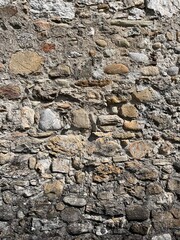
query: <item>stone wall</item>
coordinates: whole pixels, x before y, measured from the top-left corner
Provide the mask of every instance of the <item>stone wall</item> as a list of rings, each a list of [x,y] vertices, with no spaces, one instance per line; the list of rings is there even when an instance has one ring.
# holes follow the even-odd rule
[[[180,57],[180,2],[175,0],[41,0],[0,0],[0,171],[0,239],[5,240],[116,240],[180,240],[180,151],[180,77],[179,73]]]

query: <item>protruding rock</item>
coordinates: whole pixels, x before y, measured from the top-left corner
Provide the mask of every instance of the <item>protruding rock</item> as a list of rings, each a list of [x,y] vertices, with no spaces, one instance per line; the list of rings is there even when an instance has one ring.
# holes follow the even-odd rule
[[[95,41],[98,46],[102,47],[106,47],[107,46],[107,42],[105,40],[101,39],[98,39]]]
[[[75,207],[82,207],[86,205],[87,203],[85,199],[80,197],[78,197],[71,195],[72,196],[67,196],[63,198],[64,203],[68,204]]]
[[[61,123],[59,118],[58,120],[58,118],[54,112],[50,109],[46,109],[42,111],[40,117],[39,128],[45,131],[50,130],[59,130],[61,127]]]
[[[129,104],[123,104],[120,108],[120,115],[124,117],[133,118],[137,118],[139,114],[137,109],[134,105],[127,103]]]
[[[125,74],[129,72],[129,71],[128,67],[123,64],[109,64],[111,65],[107,65],[104,69],[104,72],[107,74],[113,74],[111,75],[116,74]]]

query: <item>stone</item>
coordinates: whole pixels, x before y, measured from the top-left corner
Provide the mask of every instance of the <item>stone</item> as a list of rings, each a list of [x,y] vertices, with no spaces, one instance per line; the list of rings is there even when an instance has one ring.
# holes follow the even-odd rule
[[[44,0],[42,5],[42,3],[41,0],[35,0],[37,1],[31,0],[29,2],[29,3],[31,7],[30,10],[33,15],[37,18],[39,16],[43,16],[44,14],[42,13],[46,12],[50,17],[59,17],[63,19],[67,19],[72,20],[75,16],[75,11],[74,4],[71,2],[65,2],[62,0],[57,0],[55,4],[55,7],[53,2],[48,0]]]
[[[149,59],[148,56],[143,53],[129,52],[129,55],[132,60],[136,62],[141,63],[148,64],[149,63]]]
[[[143,102],[153,102],[159,99],[160,97],[159,93],[157,92],[153,89],[149,87],[150,88],[146,88],[143,90],[139,91],[135,91],[134,90],[133,95],[138,101]]]
[[[108,79],[103,79],[105,80],[101,79],[103,80],[79,80],[75,82],[76,87],[77,86],[84,87],[96,87],[96,86],[100,87],[104,87],[111,84],[112,82],[112,80]]]
[[[129,146],[129,151],[131,155],[134,159],[139,159],[139,160],[145,157],[149,150],[149,146],[147,142],[143,141],[134,141],[136,142],[132,142]]]
[[[174,169],[179,173],[180,173],[180,161],[176,161],[178,162],[174,162],[173,165]]]
[[[49,22],[45,20],[38,19],[34,21],[34,25],[36,26],[36,30],[40,30],[41,31],[46,30],[44,31],[50,30],[51,26],[50,22]]]
[[[125,120],[123,124],[123,127],[128,130],[132,130],[136,131],[141,130],[144,128],[144,124],[143,123],[136,120],[128,121]]]
[[[122,119],[116,115],[101,115],[100,117],[99,115],[97,122],[98,120],[99,125],[117,125],[119,123],[123,124],[122,123]]]
[[[99,182],[106,182],[114,178],[114,176],[116,176],[120,174],[121,173],[121,169],[120,168],[113,165],[106,164],[102,165],[101,165],[97,167],[93,176],[93,181],[101,183]]]
[[[130,139],[135,137],[135,133],[131,132],[114,132],[113,134],[113,138],[118,139]]]
[[[170,234],[161,234],[163,235],[159,235],[152,237],[152,240],[171,240],[172,239]]]
[[[130,231],[137,234],[143,235],[147,235],[151,227],[152,226],[148,223],[133,223],[130,228]]]
[[[77,209],[70,207],[66,207],[68,208],[63,209],[61,213],[61,217],[64,222],[70,223],[79,221],[81,217],[80,211]]]
[[[12,162],[15,156],[14,153],[0,153],[0,165],[2,165]]]
[[[76,207],[82,207],[86,205],[87,204],[86,199],[85,199],[81,197],[73,196],[73,195],[71,196],[66,196],[63,198],[63,202],[66,204]]]
[[[68,225],[68,232],[73,235],[77,235],[86,233],[91,232],[92,232],[93,228],[94,228],[92,224],[89,222],[87,223],[73,223]]]
[[[72,122],[73,126],[77,127],[75,128],[86,129],[90,129],[91,126],[88,114],[83,108],[79,108],[81,109],[74,110],[72,113],[73,118]]]
[[[30,157],[28,160],[28,165],[30,169],[35,169],[35,167],[37,162],[35,157]]]
[[[104,72],[107,74],[113,74],[111,75],[118,74],[125,74],[129,72],[129,71],[128,67],[123,64],[118,64],[114,63],[114,64],[107,65],[104,69]]]
[[[56,195],[57,197],[61,196],[63,191],[64,185],[65,184],[61,181],[59,180],[54,180],[53,182],[49,182],[44,184],[44,190],[45,194],[49,194],[52,193]]]
[[[129,103],[128,104],[124,104],[120,107],[119,112],[120,116],[124,117],[133,118],[137,118],[139,115],[137,108],[133,105]]]
[[[141,73],[145,76],[155,76],[159,75],[159,68],[155,66],[148,66],[141,68]]]
[[[69,171],[70,165],[69,167],[70,163],[68,159],[66,159],[57,158],[53,160],[52,165],[52,172],[57,173],[68,173]]]
[[[51,71],[50,69],[49,76],[52,78],[63,77],[67,77],[71,75],[71,71],[69,67],[70,66],[64,65],[58,65],[57,67],[52,69]]]
[[[158,179],[159,175],[157,171],[153,168],[143,168],[137,173],[136,177],[141,180],[146,181],[148,180],[153,181]]]
[[[43,110],[40,115],[39,126],[40,129],[45,131],[50,130],[57,130],[61,129],[61,124],[60,120],[56,115],[51,109],[47,108],[48,109]]]
[[[26,106],[22,108],[21,111],[21,125],[22,129],[29,129],[34,123],[34,121],[35,113],[33,109],[27,106]]]
[[[173,66],[167,69],[167,71],[168,75],[173,76],[174,76],[178,75],[179,71],[179,68],[177,66]]]
[[[127,39],[123,38],[118,35],[114,37],[113,42],[114,42],[116,46],[121,47],[129,48],[130,46],[130,44]]]
[[[162,187],[158,184],[156,183],[151,183],[147,186],[146,193],[149,195],[156,195],[162,193],[163,191]]]
[[[42,50],[46,53],[48,53],[55,49],[55,44],[51,43],[43,43],[42,46]]]
[[[20,51],[13,54],[12,55],[9,64],[9,68],[12,73],[17,74],[22,74],[20,75],[35,73],[39,71],[40,71],[41,66],[43,63],[43,59],[40,55],[35,52],[31,51]]]
[[[156,2],[153,0],[148,0],[147,3],[147,8],[150,9],[154,10],[156,12],[160,13],[161,16],[163,16],[172,17],[174,13],[175,15],[180,9],[180,2],[175,0],[159,0]]]
[[[124,27],[132,27],[137,26],[146,27],[152,25],[153,22],[152,21],[140,20],[125,20],[113,19],[115,20],[111,20],[111,25],[114,25]]]
[[[95,41],[98,46],[102,47],[106,47],[107,46],[107,42],[105,40],[101,39],[98,39]]]
[[[5,6],[9,4],[10,4],[10,0],[0,0],[0,6]]]
[[[170,191],[174,192],[179,195],[180,195],[180,180],[178,179],[169,179],[167,186]]]
[[[93,153],[103,156],[105,156],[110,157],[108,156],[113,156],[120,150],[120,146],[117,142],[106,139],[106,137],[101,137],[96,140],[94,144],[95,144],[95,145],[92,151]]]
[[[137,221],[139,222],[144,221],[148,219],[150,215],[150,212],[146,206],[136,205],[131,205],[133,206],[128,206],[126,209],[126,216],[128,221]]]
[[[3,98],[11,100],[15,100],[21,98],[21,90],[19,86],[14,84],[9,84],[7,85],[1,85],[0,88],[0,98]]]
[[[125,6],[129,8],[132,7],[140,5],[144,3],[144,0],[124,0],[124,2]]]
[[[76,172],[75,177],[77,183],[79,184],[83,184],[83,183],[85,179],[85,173],[81,171],[77,171],[79,172]]]

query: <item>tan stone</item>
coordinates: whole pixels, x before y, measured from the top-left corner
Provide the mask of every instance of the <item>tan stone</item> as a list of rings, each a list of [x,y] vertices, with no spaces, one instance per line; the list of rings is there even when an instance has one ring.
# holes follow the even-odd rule
[[[61,196],[62,192],[63,192],[64,184],[62,181],[55,180],[54,182],[45,183],[44,186],[44,190],[45,194],[53,193],[58,196]]]
[[[136,137],[135,136],[135,134],[131,132],[114,132],[113,134],[113,138],[117,139],[115,138],[120,139],[128,139]]]
[[[33,109],[27,106],[26,106],[22,108],[21,111],[21,127],[24,129],[29,129],[34,123],[34,121],[35,113]]]
[[[95,41],[98,46],[102,47],[106,47],[107,46],[107,42],[105,40],[101,39],[98,39]]]
[[[72,122],[75,127],[80,128],[89,129],[91,126],[88,114],[84,109],[80,108],[81,109],[74,110],[72,114],[73,116],[73,120]]]
[[[144,141],[134,141],[136,142],[132,142],[129,147],[129,149],[131,156],[135,159],[140,159],[144,157],[145,157],[148,152],[149,148],[149,145]]]
[[[12,161],[14,157],[14,153],[9,153],[3,154],[5,153],[0,153],[0,165],[3,165]]]
[[[134,105],[127,103],[129,104],[125,104],[121,106],[120,111],[120,115],[124,117],[135,118],[137,118],[139,114],[138,115],[138,111]]]
[[[95,57],[96,55],[96,51],[92,49],[90,51],[89,49],[89,54],[91,57]]]
[[[50,24],[51,23],[44,20],[39,19],[35,21],[34,24],[34,25],[40,29],[41,30],[49,30],[51,26]]]
[[[28,160],[28,165],[30,169],[35,169],[35,167],[37,162],[35,157],[30,157]]]
[[[85,177],[85,173],[81,171],[77,171],[79,172],[76,172],[75,177],[76,181],[78,184],[82,184],[84,181]]]
[[[157,76],[159,73],[159,68],[155,66],[145,66],[147,67],[143,67],[141,70],[141,73],[146,76]]]
[[[21,90],[19,86],[14,84],[10,84],[6,85],[0,86],[0,98],[6,98],[10,100],[12,100],[19,99],[21,96]]]
[[[129,72],[129,71],[128,67],[123,64],[109,64],[111,65],[107,65],[104,69],[104,72],[107,74],[125,74]]]
[[[141,130],[142,129],[144,125],[136,120],[128,121],[125,120],[123,124],[124,128],[125,128],[129,130]]]
[[[10,60],[9,67],[11,72],[15,74],[29,74],[34,73],[39,71],[43,62],[43,58],[35,52],[31,51],[20,51],[12,55]]]
[[[120,168],[113,165],[105,164],[103,164],[97,167],[94,175],[93,176],[93,181],[98,182],[100,182],[109,181],[109,180],[114,178],[114,176],[118,175],[123,171]]]
[[[69,160],[57,158],[53,160],[52,165],[52,172],[63,173],[68,173],[69,171]]]
[[[58,77],[66,77],[70,76],[71,72],[70,67],[66,65],[58,65],[57,67],[51,70],[50,71],[49,73],[50,77],[55,77],[53,78]]]
[[[149,87],[150,88],[145,88],[144,90],[140,91],[134,91],[133,94],[134,97],[141,102],[152,102],[157,100],[161,97],[160,96],[156,91]]]

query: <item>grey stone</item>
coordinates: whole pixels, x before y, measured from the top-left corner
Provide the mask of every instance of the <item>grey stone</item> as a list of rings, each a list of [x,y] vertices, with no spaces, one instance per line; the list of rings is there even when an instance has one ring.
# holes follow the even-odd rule
[[[168,75],[173,76],[178,75],[179,71],[179,68],[177,66],[173,66],[169,68],[168,69],[167,71]]]
[[[46,109],[42,111],[40,117],[39,128],[45,131],[50,130],[59,130],[61,128],[61,124],[60,120],[59,120],[54,112],[50,109]]]
[[[63,209],[61,213],[61,217],[63,221],[68,223],[77,222],[79,219],[80,221],[80,212],[79,210],[74,208],[69,207],[64,209]]]
[[[152,237],[152,240],[171,240],[172,239],[170,234],[163,234],[161,235],[160,235]]]
[[[52,172],[63,173],[68,173],[69,171],[69,167],[70,163],[68,159],[65,159],[57,158],[53,160],[52,165]]]
[[[148,57],[146,54],[133,52],[129,52],[129,55],[131,59],[137,62],[142,63],[143,63],[147,64],[149,62],[149,58]]]
[[[102,115],[98,117],[98,123],[101,125],[115,125],[119,123],[121,123],[122,125],[123,120],[119,117],[116,115]]]
[[[149,209],[148,211],[147,207],[138,205],[133,205],[126,208],[126,216],[128,221],[144,221],[148,219],[150,214]]]
[[[86,205],[87,203],[85,199],[80,197],[72,196],[65,196],[63,199],[64,203],[68,204],[75,207],[82,207]]]
[[[70,234],[77,235],[85,233],[92,232],[93,228],[93,225],[89,222],[85,223],[73,223],[69,225],[68,226],[68,231]]]
[[[104,2],[104,0],[79,0],[77,1],[79,4],[90,5],[100,4]]]

